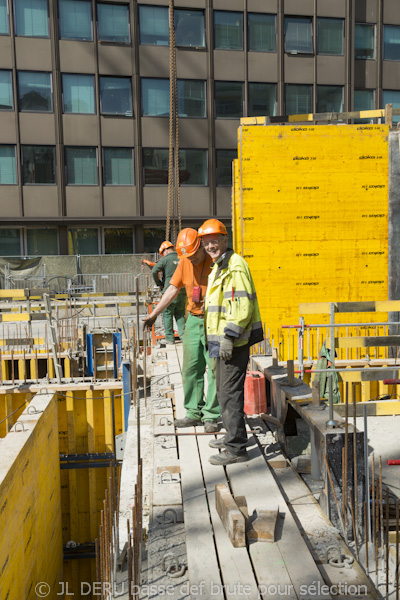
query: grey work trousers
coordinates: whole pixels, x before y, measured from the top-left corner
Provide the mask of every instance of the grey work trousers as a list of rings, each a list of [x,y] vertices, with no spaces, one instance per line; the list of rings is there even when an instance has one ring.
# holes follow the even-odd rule
[[[244,386],[247,366],[249,358],[249,348],[247,345],[242,348],[235,348],[231,360],[225,361],[219,358],[216,359],[216,384],[218,401],[220,405],[223,424],[226,430],[225,439],[225,444],[228,451],[237,455],[244,454],[246,450],[247,436],[244,417]]]

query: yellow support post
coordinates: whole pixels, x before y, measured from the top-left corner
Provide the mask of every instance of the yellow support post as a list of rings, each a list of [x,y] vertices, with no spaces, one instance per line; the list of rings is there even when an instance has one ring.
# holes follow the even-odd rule
[[[64,360],[64,377],[66,378],[70,378],[71,376],[71,361],[69,357],[65,357]]]
[[[90,532],[91,541],[94,541],[98,535],[98,526],[99,516],[97,508],[96,487],[96,469],[89,469],[89,510]],[[93,392],[92,390],[86,390],[86,397],[87,421],[88,453],[93,453],[96,451],[95,440],[95,412]],[[92,564],[92,580],[95,581],[96,575],[95,565]]]

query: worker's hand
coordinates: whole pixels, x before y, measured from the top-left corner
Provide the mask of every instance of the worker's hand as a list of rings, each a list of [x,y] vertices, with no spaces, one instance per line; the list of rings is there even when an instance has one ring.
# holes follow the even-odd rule
[[[143,325],[144,329],[146,329],[150,330],[155,321],[157,317],[157,315],[154,316],[154,313],[143,319]]]
[[[225,335],[220,344],[220,352],[219,356],[221,360],[227,361],[231,359],[232,358],[233,346],[233,340]]]

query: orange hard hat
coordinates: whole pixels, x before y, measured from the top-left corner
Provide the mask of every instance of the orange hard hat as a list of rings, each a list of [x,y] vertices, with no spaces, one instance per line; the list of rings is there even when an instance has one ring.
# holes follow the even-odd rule
[[[169,248],[173,248],[174,247],[172,243],[169,241],[164,241],[160,246],[159,250],[159,254],[163,254],[164,251]]]
[[[216,219],[212,218],[213,219],[206,220],[198,230],[198,235],[203,236],[211,234],[219,234],[228,235],[225,225],[220,221]]]
[[[191,228],[185,228],[180,231],[177,238],[176,246],[176,250],[179,257],[190,257],[194,255],[200,246],[200,240],[198,234],[196,230]]]

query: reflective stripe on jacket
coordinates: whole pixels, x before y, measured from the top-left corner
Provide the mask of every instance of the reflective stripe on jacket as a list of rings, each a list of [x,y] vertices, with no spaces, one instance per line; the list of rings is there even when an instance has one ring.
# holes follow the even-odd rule
[[[220,342],[226,335],[234,339],[234,348],[248,344],[252,345],[259,342],[263,339],[263,331],[256,292],[248,265],[242,257],[229,249],[220,263],[215,263],[209,276],[205,304],[205,329],[209,353],[212,358],[219,357]]]

